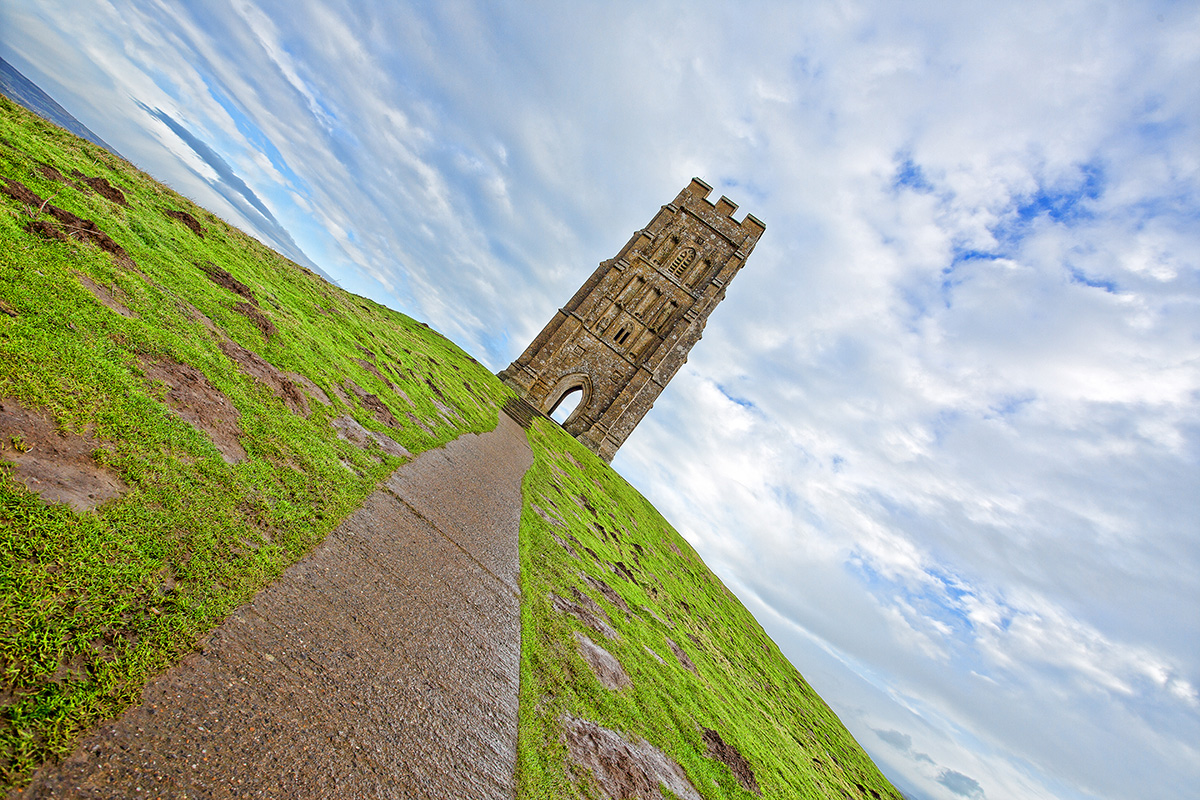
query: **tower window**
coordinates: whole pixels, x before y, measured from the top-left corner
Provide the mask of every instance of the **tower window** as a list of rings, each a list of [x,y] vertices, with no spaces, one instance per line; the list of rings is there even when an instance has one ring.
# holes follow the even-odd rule
[[[624,344],[629,338],[632,332],[631,330],[622,326],[614,337],[614,341],[618,344]]]
[[[683,277],[682,276],[695,258],[696,254],[695,250],[690,248],[685,248],[676,255],[668,268],[668,272],[677,278]]]

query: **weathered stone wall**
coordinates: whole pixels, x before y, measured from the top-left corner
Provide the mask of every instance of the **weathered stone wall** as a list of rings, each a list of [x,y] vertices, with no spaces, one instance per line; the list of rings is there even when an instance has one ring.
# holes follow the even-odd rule
[[[766,227],[750,214],[739,223],[731,218],[737,206],[723,196],[714,204],[706,200],[712,188],[696,177],[670,204],[664,206],[645,229],[636,232],[615,258],[602,262],[571,300],[558,312],[521,356],[499,375],[538,409],[549,414],[569,392],[579,388],[584,397],[563,427],[609,462],[683,363],[702,333],[709,314],[724,296],[726,286],[742,267]]]

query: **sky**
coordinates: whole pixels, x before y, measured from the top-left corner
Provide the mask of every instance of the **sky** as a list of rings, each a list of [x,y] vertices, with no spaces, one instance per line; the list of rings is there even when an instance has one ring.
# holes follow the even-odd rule
[[[432,324],[497,371],[512,361],[593,270],[697,175],[768,227],[686,364],[615,458],[614,467],[656,504],[754,614],[902,792],[926,800],[1029,798],[1193,798],[1200,781],[1200,19],[1196,2],[590,2],[200,1],[0,0],[0,54],[145,171],[297,259],[309,259],[343,286]]]

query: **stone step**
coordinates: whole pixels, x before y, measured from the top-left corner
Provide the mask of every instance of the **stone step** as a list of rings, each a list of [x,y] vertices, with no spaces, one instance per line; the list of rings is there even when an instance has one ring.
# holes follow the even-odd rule
[[[508,399],[503,406],[503,411],[520,426],[525,429],[529,429],[532,423],[533,417],[543,417],[545,416],[523,398],[514,396]]]

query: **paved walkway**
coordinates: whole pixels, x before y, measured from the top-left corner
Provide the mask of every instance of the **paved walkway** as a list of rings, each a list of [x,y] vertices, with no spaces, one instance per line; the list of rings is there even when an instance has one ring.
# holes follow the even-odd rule
[[[219,627],[201,653],[192,654],[147,687],[142,704],[91,734],[70,758],[38,773],[23,797],[46,798],[512,798],[516,751],[520,637],[518,536],[521,480],[532,459],[523,429],[502,413],[496,431],[481,436],[467,435],[402,467],[324,542]]]

